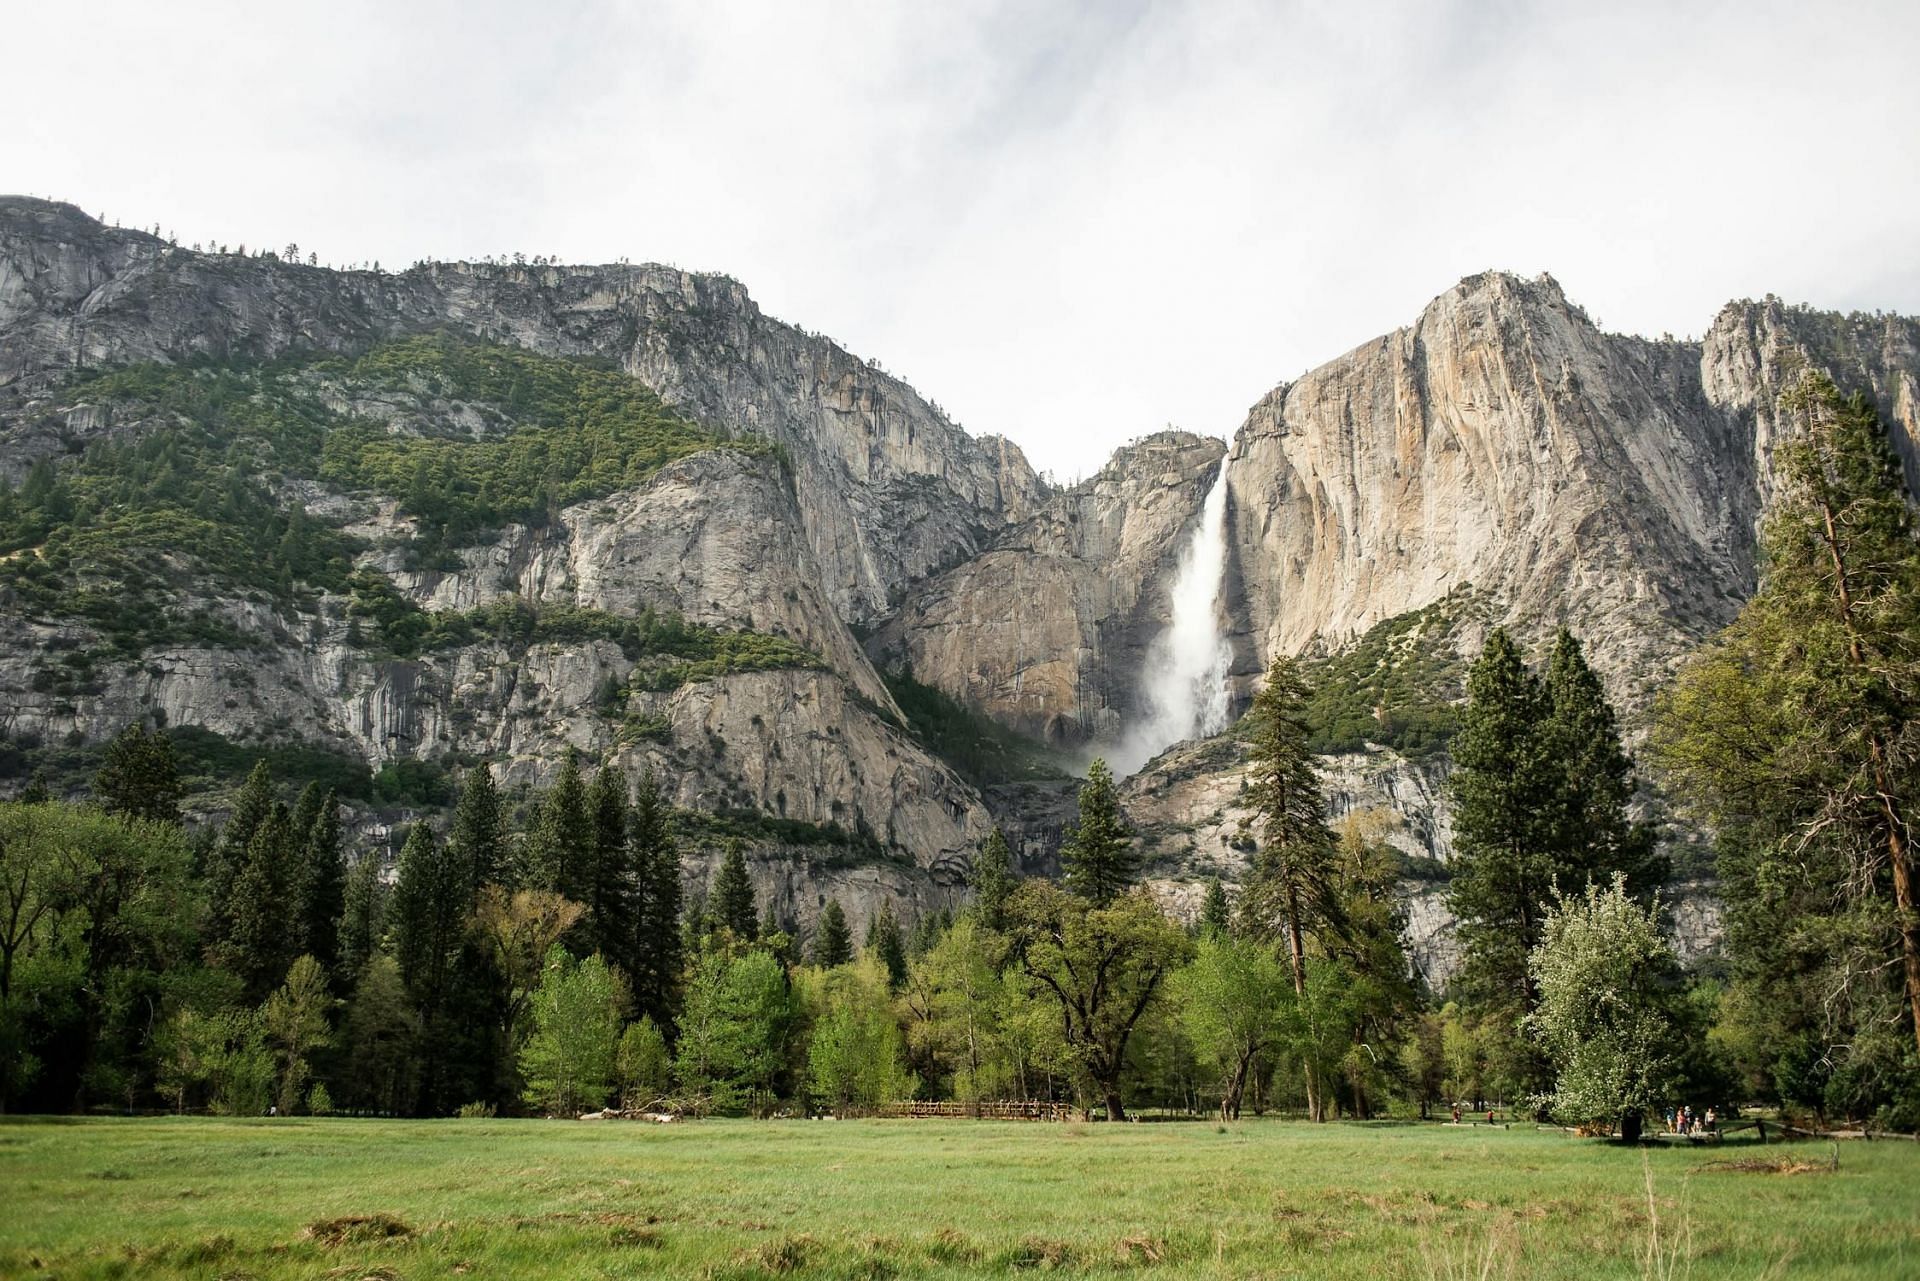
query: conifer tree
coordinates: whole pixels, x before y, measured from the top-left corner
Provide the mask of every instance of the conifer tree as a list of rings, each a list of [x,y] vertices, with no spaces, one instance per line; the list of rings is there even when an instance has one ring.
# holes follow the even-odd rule
[[[317,811],[308,825],[301,847],[303,858],[302,893],[298,903],[302,919],[298,930],[300,947],[330,971],[337,971],[339,958],[339,923],[345,909],[345,870],[343,857],[340,807],[332,788],[322,795]]]
[[[175,824],[180,822],[179,804],[184,790],[178,776],[171,741],[161,731],[150,731],[136,722],[127,726],[107,747],[94,782],[95,795],[104,811],[132,818]]]
[[[629,819],[626,777],[610,764],[597,771],[588,800],[593,823],[592,873],[586,903],[586,952],[598,952],[624,975],[631,976],[635,969],[639,890],[629,840]]]
[[[591,890],[594,829],[585,787],[575,754],[569,749],[556,780],[542,800],[528,843],[529,880],[532,887],[558,893],[574,902],[586,904]]]
[[[1252,735],[1247,803],[1261,836],[1242,897],[1242,917],[1256,936],[1277,935],[1285,944],[1296,993],[1305,992],[1306,939],[1328,928],[1337,915],[1332,887],[1333,837],[1326,823],[1326,805],[1303,711],[1309,690],[1295,660],[1276,656],[1249,714]]]
[[[230,930],[224,951],[225,965],[242,980],[246,1003],[257,1004],[280,984],[295,954],[288,888],[293,857],[290,818],[284,806],[275,804],[257,829],[246,850],[245,861],[234,881],[229,908]]]
[[[370,852],[361,857],[347,874],[343,909],[339,927],[339,972],[343,978],[355,979],[378,950],[385,932],[386,902],[385,888],[379,880],[379,859]]]
[[[1466,978],[1494,999],[1528,1013],[1537,1002],[1526,960],[1541,938],[1547,904],[1557,877],[1568,868],[1554,853],[1565,828],[1559,801],[1564,779],[1553,737],[1543,731],[1551,707],[1541,682],[1527,669],[1517,645],[1503,628],[1491,632],[1468,677],[1468,702],[1452,745],[1455,854],[1449,897],[1465,952]]]
[[[737,937],[746,941],[758,939],[759,923],[752,884],[747,871],[742,843],[736,838],[726,842],[722,863],[715,877],[710,896],[711,909],[719,925],[729,930]]]
[[[469,896],[477,896],[483,886],[504,881],[507,870],[507,844],[505,820],[499,795],[488,764],[482,763],[469,768],[463,776],[461,791],[448,841],[455,857],[465,870]]]
[[[1655,832],[1650,824],[1635,822],[1627,812],[1635,791],[1635,765],[1622,745],[1617,720],[1600,681],[1571,632],[1562,627],[1556,638],[1544,684],[1549,711],[1546,729],[1563,779],[1557,807],[1561,830],[1555,834],[1555,845],[1574,872],[1572,880],[1607,884],[1616,875],[1625,875],[1629,891],[1645,901],[1667,877],[1666,861],[1656,856]],[[1577,885],[1562,887],[1571,894]]]
[[[1108,906],[1131,886],[1138,872],[1139,860],[1132,833],[1120,813],[1111,772],[1103,759],[1095,758],[1090,764],[1086,781],[1078,794],[1078,821],[1060,848],[1066,885],[1098,907]]]
[[[1209,881],[1202,905],[1199,923],[1202,936],[1220,938],[1229,934],[1231,923],[1231,908],[1221,879],[1217,875]]]
[[[1013,871],[1011,850],[1001,829],[996,826],[990,833],[973,861],[970,884],[975,894],[975,905],[980,921],[990,929],[1002,930],[1006,928],[1006,905],[1019,881]]]
[[[833,968],[850,962],[854,957],[851,931],[842,908],[837,899],[830,899],[821,912],[812,946],[812,962],[823,968]]]
[[[236,880],[247,865],[248,851],[256,832],[275,806],[274,789],[271,774],[265,762],[261,761],[255,765],[237,796],[228,819],[207,855],[205,877],[210,908],[209,935],[216,945],[224,943],[232,929],[232,902]]]
[[[883,900],[878,910],[870,920],[865,943],[866,949],[885,970],[891,987],[897,989],[905,980],[908,970],[905,940],[890,901]]]
[[[467,868],[461,865],[425,824],[415,824],[400,854],[398,876],[389,906],[395,957],[408,990],[426,1018],[434,1013],[445,996],[450,967],[461,936],[466,910]]]
[[[683,895],[679,851],[672,833],[668,806],[652,769],[643,773],[629,817],[629,834],[639,886],[634,945],[634,969],[630,978],[637,1011],[669,1030],[677,1012],[683,959],[681,920]]]

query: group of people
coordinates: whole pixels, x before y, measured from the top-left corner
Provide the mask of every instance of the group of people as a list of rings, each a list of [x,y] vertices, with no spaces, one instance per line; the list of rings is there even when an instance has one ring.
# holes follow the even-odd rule
[[[1677,1109],[1668,1108],[1664,1114],[1669,1133],[1686,1136],[1712,1136],[1716,1131],[1717,1121],[1716,1110],[1712,1107],[1706,1108],[1703,1114],[1696,1114],[1688,1104]]]

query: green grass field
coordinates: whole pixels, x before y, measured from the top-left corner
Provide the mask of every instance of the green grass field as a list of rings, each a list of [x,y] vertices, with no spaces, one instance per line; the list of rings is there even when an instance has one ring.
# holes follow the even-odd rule
[[[1735,1277],[1908,1278],[1920,1276],[1920,1143],[1842,1144],[1837,1172],[1826,1169],[1832,1147],[1741,1144],[1643,1154],[1534,1131],[1288,1123],[1096,1125],[948,1121],[605,1123],[514,1121],[184,1120],[11,1121],[0,1125],[0,1276],[278,1278],[850,1277],[968,1277],[1032,1270],[1212,1277]],[[1749,1157],[1816,1164],[1811,1172],[1769,1173],[1704,1168]],[[1649,1171],[1652,1180],[1666,1271],[1647,1269]]]

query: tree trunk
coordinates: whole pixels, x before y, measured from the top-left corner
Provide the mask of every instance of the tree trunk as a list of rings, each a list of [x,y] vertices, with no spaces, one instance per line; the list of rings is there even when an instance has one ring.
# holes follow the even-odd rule
[[[1105,1107],[1107,1119],[1112,1122],[1124,1121],[1126,1118],[1121,1098],[1117,1088],[1107,1087],[1105,1094]]]
[[[1636,1108],[1623,1112],[1620,1118],[1620,1130],[1622,1142],[1635,1143],[1640,1141],[1642,1133],[1642,1115]]]

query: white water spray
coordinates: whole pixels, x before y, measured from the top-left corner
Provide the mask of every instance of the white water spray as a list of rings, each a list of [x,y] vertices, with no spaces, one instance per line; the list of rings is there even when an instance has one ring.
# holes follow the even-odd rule
[[[1116,777],[1129,776],[1167,747],[1182,740],[1216,734],[1226,729],[1229,706],[1227,677],[1232,655],[1225,633],[1221,601],[1226,563],[1226,513],[1228,457],[1223,456],[1213,485],[1204,502],[1200,520],[1182,554],[1171,588],[1171,622],[1150,648],[1145,676],[1146,719],[1131,727],[1107,756]]]

